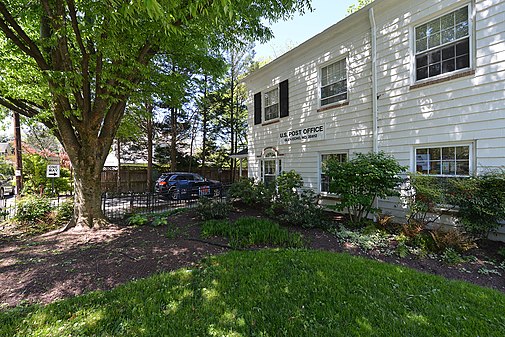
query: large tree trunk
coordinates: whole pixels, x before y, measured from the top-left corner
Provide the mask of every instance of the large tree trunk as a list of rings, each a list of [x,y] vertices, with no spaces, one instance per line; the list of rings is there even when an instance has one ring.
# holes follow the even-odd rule
[[[101,208],[101,172],[103,164],[100,164],[101,159],[97,159],[97,153],[94,148],[90,148],[87,155],[82,157],[78,160],[73,162],[74,170],[75,171],[74,180],[75,201],[73,225],[82,228],[102,228],[108,224]]]

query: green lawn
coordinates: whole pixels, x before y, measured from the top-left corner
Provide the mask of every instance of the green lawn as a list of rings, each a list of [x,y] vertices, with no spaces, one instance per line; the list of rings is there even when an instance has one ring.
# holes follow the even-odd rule
[[[505,336],[505,297],[502,293],[461,282],[449,281],[439,277],[348,255],[313,251],[265,250],[253,252],[235,252],[210,258],[198,269],[177,271],[130,283],[107,292],[98,292],[58,302],[44,307],[30,306],[20,307],[0,313],[0,336],[7,336]]]

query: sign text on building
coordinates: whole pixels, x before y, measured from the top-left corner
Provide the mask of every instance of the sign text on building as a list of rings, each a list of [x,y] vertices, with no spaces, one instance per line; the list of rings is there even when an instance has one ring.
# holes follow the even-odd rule
[[[319,126],[308,127],[304,127],[280,133],[280,144],[288,144],[293,142],[297,142],[315,140],[324,140],[324,125],[317,125]]]

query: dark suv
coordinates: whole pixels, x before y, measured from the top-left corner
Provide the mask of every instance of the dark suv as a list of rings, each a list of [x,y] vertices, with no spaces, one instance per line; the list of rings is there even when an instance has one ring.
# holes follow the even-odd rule
[[[174,200],[197,198],[201,196],[220,196],[222,191],[222,186],[221,182],[206,179],[196,173],[180,172],[171,172],[167,173],[162,173],[156,182],[155,187],[155,192],[159,193]]]

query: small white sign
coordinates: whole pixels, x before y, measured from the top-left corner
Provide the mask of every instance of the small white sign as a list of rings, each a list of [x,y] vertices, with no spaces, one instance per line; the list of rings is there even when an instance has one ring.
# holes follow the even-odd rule
[[[324,140],[325,136],[325,124],[315,126],[307,127],[301,127],[297,129],[293,129],[283,132],[279,133],[279,144],[289,144],[297,142],[315,141]]]
[[[15,176],[18,177],[22,176],[22,174],[21,170],[15,170]]]
[[[47,165],[46,176],[49,178],[59,178],[60,176],[60,165]]]

